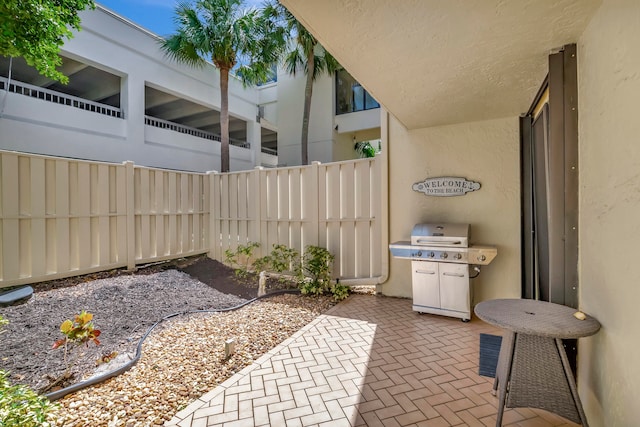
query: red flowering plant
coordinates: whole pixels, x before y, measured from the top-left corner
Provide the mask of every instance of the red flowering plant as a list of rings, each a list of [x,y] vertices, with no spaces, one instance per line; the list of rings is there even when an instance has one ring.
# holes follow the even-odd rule
[[[70,371],[74,363],[77,360],[78,354],[70,361],[68,355],[74,351],[74,349],[83,345],[88,346],[90,341],[96,345],[100,345],[99,337],[102,331],[94,328],[93,320],[93,314],[87,312],[83,310],[80,314],[74,316],[74,320],[66,320],[60,325],[60,330],[64,337],[54,342],[52,349],[64,348],[64,362],[67,368],[62,375],[47,387],[49,389],[63,381],[70,378]]]

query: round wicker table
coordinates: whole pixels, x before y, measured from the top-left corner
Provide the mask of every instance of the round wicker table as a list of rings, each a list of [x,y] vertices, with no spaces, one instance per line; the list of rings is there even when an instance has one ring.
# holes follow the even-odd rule
[[[575,317],[576,310],[569,307],[542,301],[522,299],[498,299],[478,303],[474,311],[481,320],[506,330],[502,341],[493,390],[499,390],[499,400],[496,426],[501,427],[504,407],[535,407],[555,413],[584,426],[588,425],[578,394],[575,381],[561,339],[586,337],[595,334],[600,328],[600,323],[588,315],[583,321]]]

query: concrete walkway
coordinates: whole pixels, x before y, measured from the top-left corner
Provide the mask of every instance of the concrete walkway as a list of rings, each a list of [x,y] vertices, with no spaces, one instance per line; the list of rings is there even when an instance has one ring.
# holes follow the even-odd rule
[[[165,425],[185,427],[236,426],[386,426],[495,426],[497,398],[491,395],[493,379],[478,375],[479,333],[501,334],[498,330],[474,318],[469,324],[447,317],[419,314],[411,310],[411,300],[365,295],[352,295],[247,367],[179,412]],[[524,427],[576,426],[560,417],[541,410],[512,409],[505,411],[504,425]]]

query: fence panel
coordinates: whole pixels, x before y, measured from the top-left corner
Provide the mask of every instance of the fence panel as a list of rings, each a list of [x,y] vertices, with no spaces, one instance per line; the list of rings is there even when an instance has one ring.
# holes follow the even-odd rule
[[[257,241],[257,237],[252,235],[255,228],[252,223],[256,221],[254,210],[255,206],[254,197],[257,193],[254,185],[254,171],[245,171],[222,174],[213,173],[213,205],[211,210],[216,231],[214,238],[217,240],[213,242],[212,254],[214,258],[223,261],[225,250],[235,251],[239,245],[244,245],[251,241]]]
[[[380,204],[379,169],[374,158],[321,165],[316,162],[308,166],[268,169],[259,168],[249,172],[216,175],[216,198],[221,208],[212,210],[215,216],[212,220],[220,230],[220,250],[211,252],[214,258],[224,261],[224,249],[236,250],[238,243],[259,242],[261,247],[256,256],[267,254],[274,244],[282,244],[303,251],[306,246],[315,245],[327,248],[335,256],[334,276],[346,279],[375,277],[381,275],[381,226],[379,216]],[[242,232],[244,225],[249,230],[246,234]],[[249,209],[244,213],[245,206]]]
[[[10,152],[0,152],[2,208],[0,213],[2,249],[0,256],[0,287],[126,266],[126,244],[118,242],[126,235],[126,211],[118,194],[118,182],[124,182],[124,165],[80,161]]]
[[[200,174],[134,166],[131,162],[112,164],[0,151],[0,288],[104,270],[205,253],[223,262],[225,249],[235,250],[241,243],[258,242],[262,245],[256,256],[267,254],[274,244],[282,244],[303,251],[308,244],[325,247],[335,255],[334,276],[345,279],[377,277],[381,274],[383,250],[380,217],[380,166],[375,159],[369,159],[277,169],[258,168],[245,172]]]
[[[135,229],[136,264],[141,264],[209,252],[209,211],[208,178],[206,174],[180,172],[135,166],[134,171],[135,176],[134,183]]]
[[[209,182],[207,174],[187,173],[133,166],[129,161],[124,164],[94,162],[0,151],[0,288],[123,267],[209,252],[209,217],[210,213]]]

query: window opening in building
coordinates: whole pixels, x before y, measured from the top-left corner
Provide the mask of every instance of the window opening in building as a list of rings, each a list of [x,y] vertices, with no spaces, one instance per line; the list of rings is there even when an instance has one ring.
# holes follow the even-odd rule
[[[345,70],[343,69],[336,72],[336,115],[344,114],[372,109],[380,107],[379,103]]]

